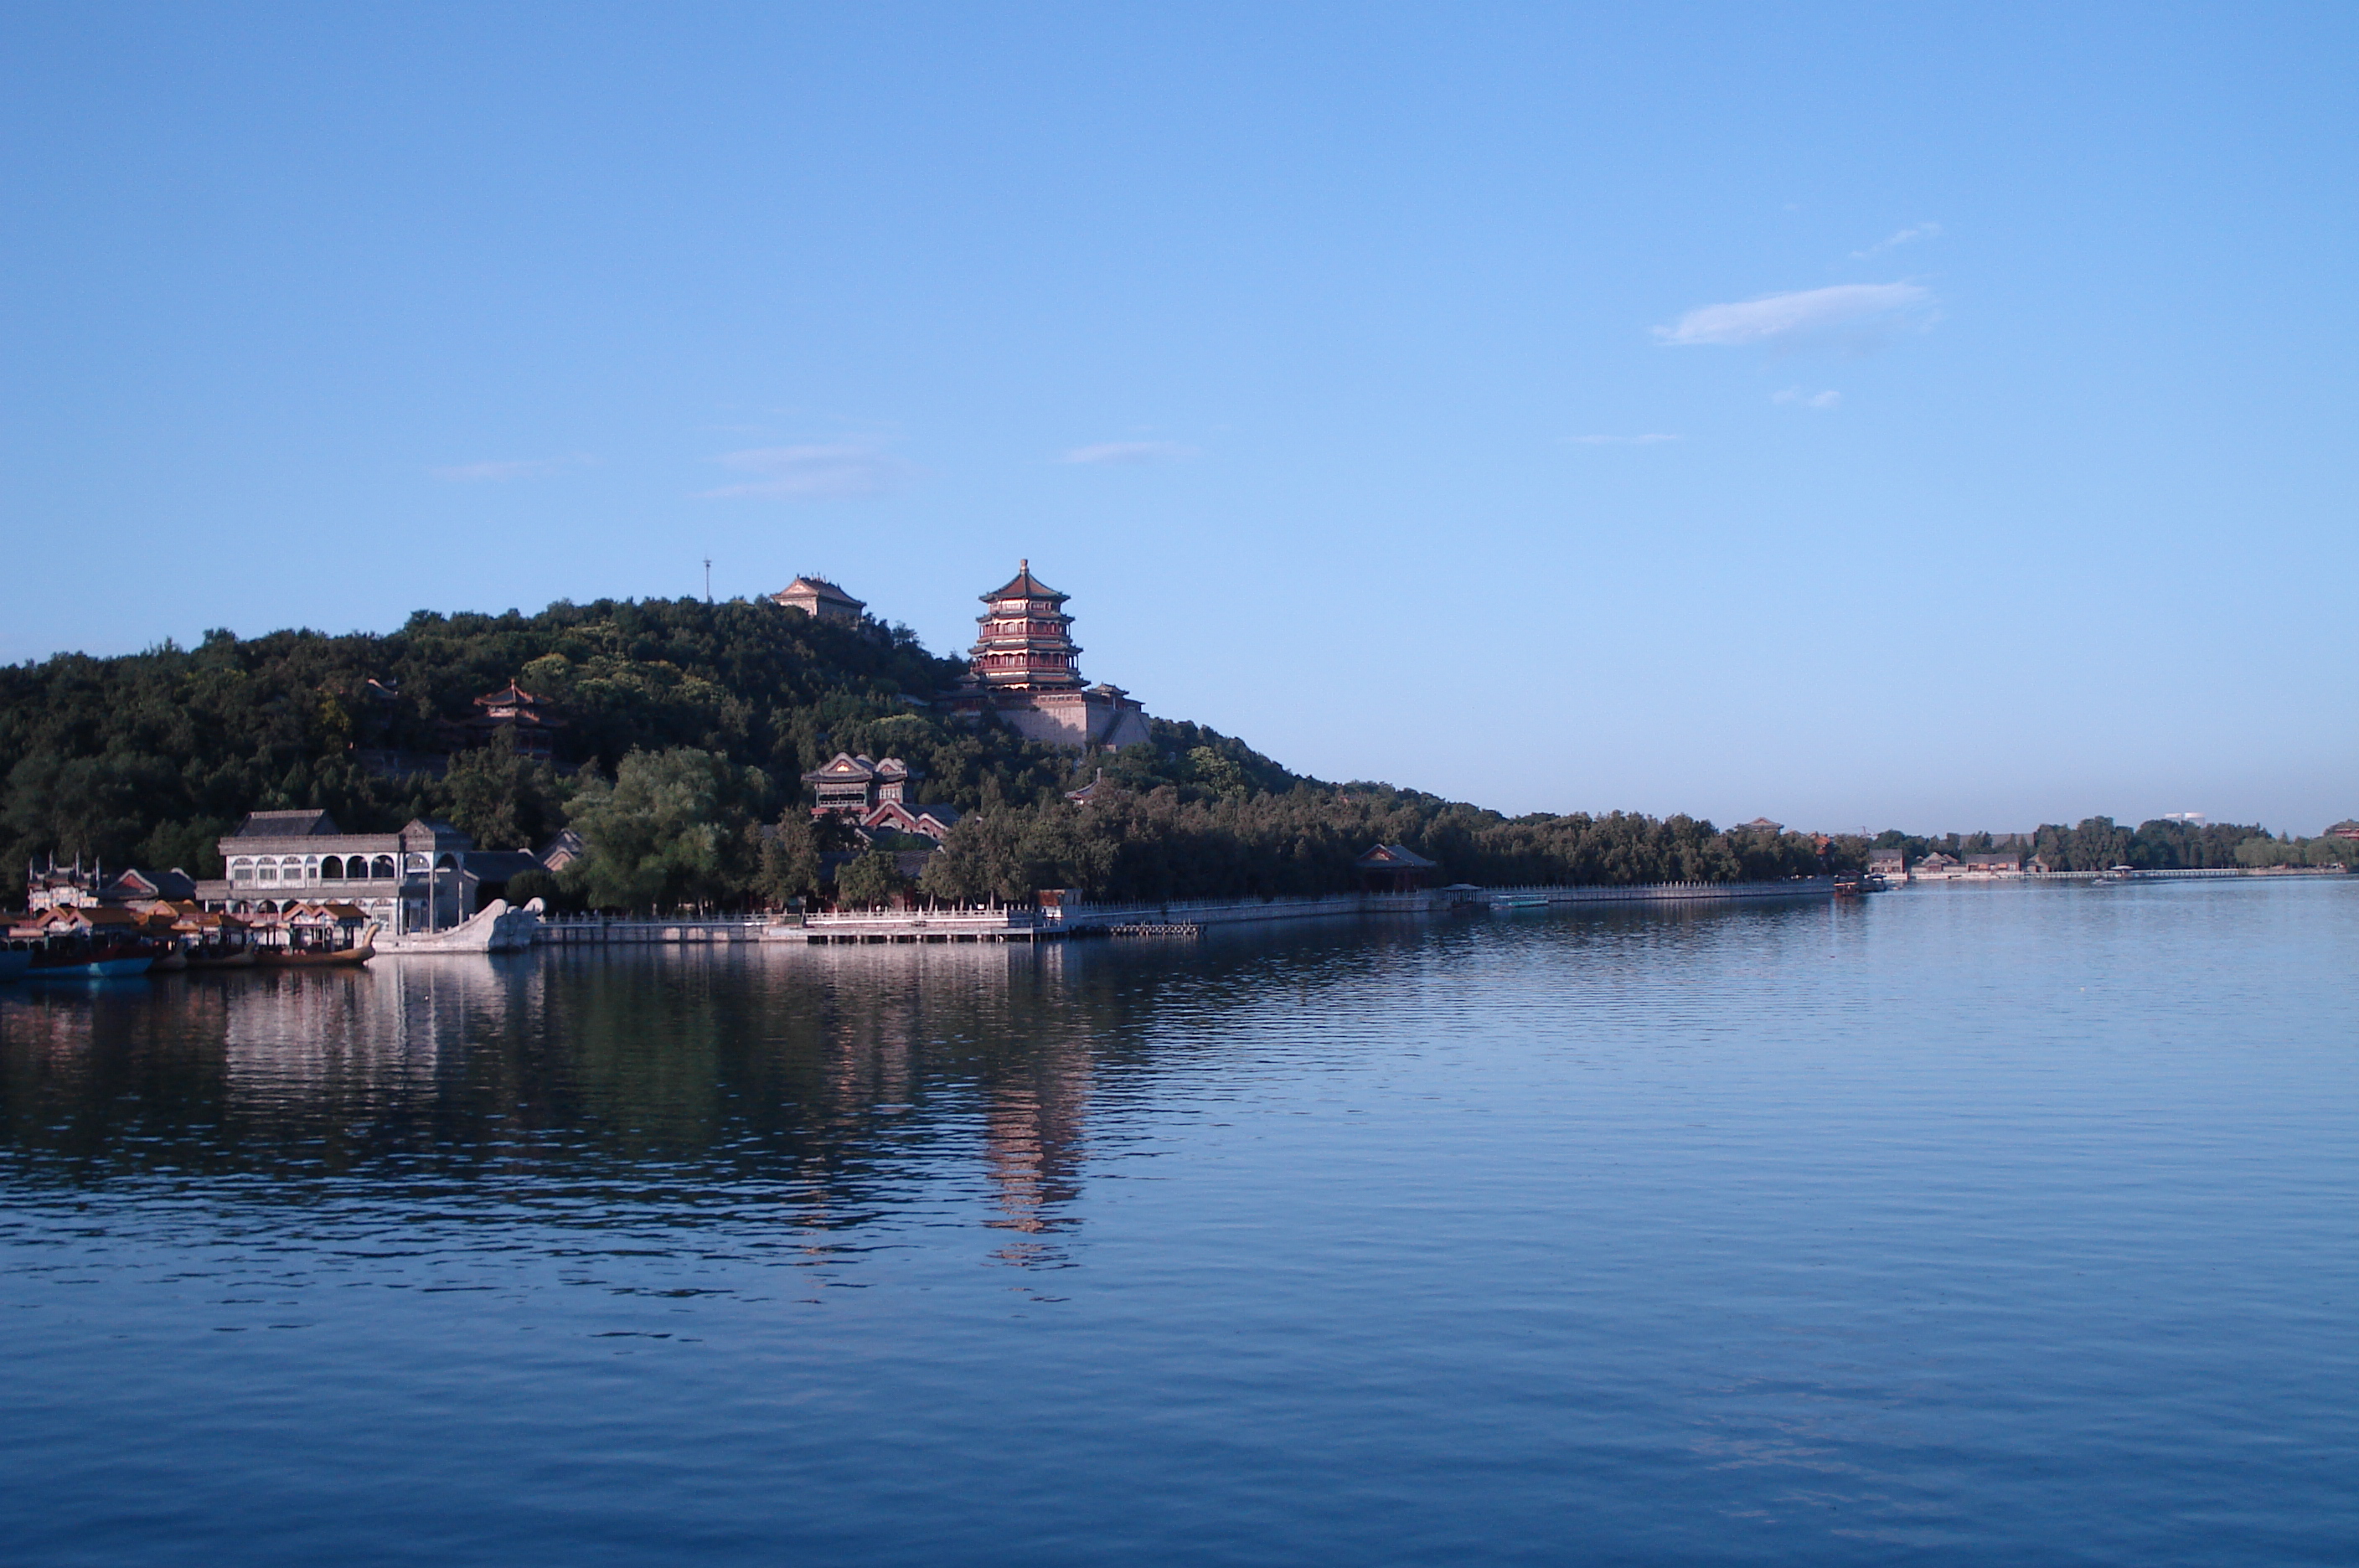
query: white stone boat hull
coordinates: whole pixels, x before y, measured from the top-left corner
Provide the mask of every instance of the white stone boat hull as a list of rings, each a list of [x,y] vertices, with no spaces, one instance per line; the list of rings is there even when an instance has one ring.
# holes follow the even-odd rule
[[[462,924],[443,931],[395,936],[378,935],[374,951],[378,955],[416,955],[524,952],[533,947],[541,923],[542,902],[537,898],[522,908],[512,907],[503,899],[495,899]]]

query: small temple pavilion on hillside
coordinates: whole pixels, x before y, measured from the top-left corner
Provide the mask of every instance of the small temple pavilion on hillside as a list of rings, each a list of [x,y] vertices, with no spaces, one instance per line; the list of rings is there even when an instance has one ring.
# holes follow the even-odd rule
[[[549,700],[524,690],[513,678],[506,689],[474,698],[473,705],[480,711],[464,724],[472,746],[488,745],[503,730],[511,734],[517,755],[547,761],[554,757],[554,731],[566,725]]]
[[[855,625],[861,620],[865,603],[853,598],[828,579],[805,575],[797,577],[788,587],[770,596],[773,602],[784,606],[801,609],[814,619]]]
[[[912,833],[941,841],[962,814],[951,805],[913,803],[907,799],[908,786],[925,775],[895,757],[877,760],[839,752],[827,765],[801,775],[814,793],[813,817],[836,816],[850,822],[867,833],[885,831]]]
[[[944,713],[979,722],[990,714],[1027,738],[1049,745],[1114,748],[1150,738],[1144,707],[1110,683],[1084,687],[1078,667],[1079,648],[1069,637],[1072,618],[1061,610],[1070,596],[1048,587],[1030,572],[1027,560],[1010,583],[982,597],[987,611],[978,618],[982,635],[971,651],[970,670],[936,705]]]

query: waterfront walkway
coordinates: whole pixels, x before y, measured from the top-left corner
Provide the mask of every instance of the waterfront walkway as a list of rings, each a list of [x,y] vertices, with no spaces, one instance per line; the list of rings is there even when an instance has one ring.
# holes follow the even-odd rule
[[[1805,877],[1769,882],[1689,882],[1621,886],[1480,887],[1465,886],[1412,892],[1100,904],[1071,902],[1046,908],[1018,905],[701,919],[643,920],[573,917],[543,922],[536,940],[555,946],[663,943],[697,945],[1033,942],[1100,936],[1194,936],[1209,929],[1294,920],[1604,905],[1773,902],[1829,898],[1833,893],[1832,877]],[[2245,877],[2342,875],[2341,866],[2278,869],[2238,868],[2130,873],[2133,879],[2152,881]],[[2065,872],[1919,879],[1947,884],[2089,880],[2105,873]]]
[[[1192,936],[1212,928],[1306,920],[1430,915],[1451,910],[1602,904],[1717,903],[1825,898],[1833,893],[1830,877],[1756,883],[1675,883],[1622,887],[1484,888],[1463,886],[1410,892],[1374,892],[1298,898],[1256,898],[1105,904],[1069,902],[1049,907],[1020,905],[815,913],[809,916],[636,921],[580,917],[546,923],[540,940],[556,946],[654,942],[718,944],[783,942],[816,945],[877,943],[1030,942],[1093,936]]]

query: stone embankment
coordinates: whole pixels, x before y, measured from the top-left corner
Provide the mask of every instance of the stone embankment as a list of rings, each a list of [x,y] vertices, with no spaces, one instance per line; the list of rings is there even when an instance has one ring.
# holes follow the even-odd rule
[[[2337,877],[2349,874],[2342,865],[2326,866],[2142,869],[2121,872],[2106,870],[2027,871],[1978,874],[1909,875],[1909,884],[1955,884],[1976,885],[2016,882],[2169,881],[2246,877]]]
[[[1453,887],[1402,893],[1359,893],[1311,898],[1254,898],[1113,904],[1071,904],[1040,911],[1046,926],[1073,934],[1180,925],[1205,928],[1295,920],[1380,915],[1422,915],[1464,909],[1512,909],[1581,905],[1753,902],[1830,898],[1832,894],[1832,877],[1812,877],[1767,882],[1729,883],[1689,882],[1610,887]]]
[[[1307,920],[1429,915],[1462,910],[1583,905],[1762,902],[1830,898],[1832,878],[1817,877],[1758,883],[1675,883],[1622,887],[1454,887],[1398,893],[1362,893],[1311,897],[1094,904],[1068,902],[1057,907],[1008,906],[924,910],[850,911],[785,917],[656,920],[576,917],[543,922],[538,939],[542,944],[569,947],[647,943],[730,945],[755,943],[1028,942],[1089,936],[1187,937],[1215,928]]]
[[[833,912],[810,915],[654,920],[571,917],[540,920],[528,942],[561,947],[647,944],[698,945],[968,942],[1028,942],[1089,936],[1187,938],[1211,929],[1304,920],[1429,915],[1461,910],[1614,905],[1708,904],[1788,901],[1832,897],[1831,877],[1744,883],[1688,882],[1612,887],[1453,887],[1402,893],[1359,893],[1305,898],[1245,898],[919,910]],[[2244,877],[2343,875],[2341,866],[2135,872],[2138,881]],[[1968,884],[2087,879],[2099,873],[2067,872],[1935,878]],[[462,945],[447,940],[404,942],[412,951],[485,951],[480,941]],[[522,911],[506,911],[506,926],[515,927]],[[524,946],[512,939],[499,946]]]
[[[597,946],[655,943],[725,944],[805,941],[799,917],[746,917],[649,920],[585,916],[543,921],[536,940],[545,946]]]

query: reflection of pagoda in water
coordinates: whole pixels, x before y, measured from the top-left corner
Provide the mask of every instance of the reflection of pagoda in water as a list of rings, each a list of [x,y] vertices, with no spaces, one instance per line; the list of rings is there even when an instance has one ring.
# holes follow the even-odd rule
[[[1028,1082],[1003,1083],[991,1086],[984,1116],[984,1166],[995,1191],[1000,1216],[984,1222],[989,1227],[1016,1232],[1026,1237],[1043,1237],[1073,1223],[1061,1211],[1081,1195],[1080,1171],[1084,1159],[1090,1062],[1087,1048],[1075,1042],[1044,1047]],[[995,1254],[1005,1262],[1026,1264],[1047,1261],[1053,1254],[1043,1241],[1012,1241]]]
[[[1068,1211],[1082,1191],[1096,1030],[1072,1017],[1063,981],[1064,949],[976,946],[811,949],[808,963],[823,989],[815,1017],[809,985],[783,989],[775,1001],[779,1012],[805,1011],[821,1069],[805,1105],[842,1130],[869,1137],[878,1107],[902,1112],[947,1087],[952,1094],[900,1126],[925,1144],[963,1154],[979,1133],[982,1172],[990,1191],[984,1227],[1014,1234],[992,1256],[1006,1264],[1036,1266],[1061,1260],[1055,1236],[1077,1222]],[[802,1224],[833,1229],[848,1198],[856,1211],[875,1202],[844,1181],[846,1145],[832,1138],[813,1145],[803,1163]]]
[[[949,713],[977,721],[991,715],[1028,739],[1057,746],[1119,747],[1150,738],[1144,707],[1111,683],[1084,688],[1078,666],[1080,648],[1069,637],[1072,618],[1061,609],[1070,596],[1048,587],[1030,572],[1027,560],[1010,583],[981,597],[988,609],[977,619],[982,632],[971,653],[970,671],[936,705]]]

